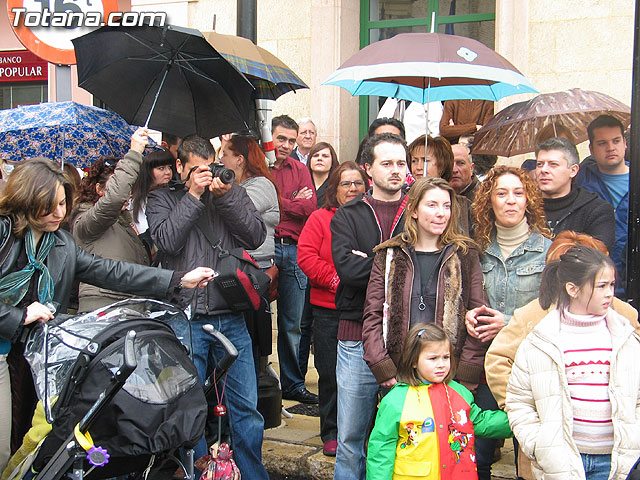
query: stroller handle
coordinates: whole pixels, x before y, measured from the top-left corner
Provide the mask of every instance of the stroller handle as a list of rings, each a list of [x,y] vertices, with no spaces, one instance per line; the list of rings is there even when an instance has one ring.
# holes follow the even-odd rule
[[[95,419],[99,414],[110,402],[113,398],[120,390],[128,378],[137,367],[137,362],[134,345],[136,336],[134,329],[127,332],[124,341],[123,364],[112,377],[110,384],[107,388],[79,423],[79,429],[83,434],[88,430]]]
[[[219,331],[209,324],[204,324],[202,328],[204,332],[213,337],[220,343],[225,351],[225,355],[218,363],[212,375],[205,381],[205,394],[207,394],[216,383],[220,379],[227,373],[229,369],[238,357],[238,352],[235,346]]]
[[[127,332],[125,339],[123,356],[124,358],[124,365],[120,369],[118,373],[127,377],[136,369],[137,365],[137,361],[134,348],[136,333],[133,329]]]

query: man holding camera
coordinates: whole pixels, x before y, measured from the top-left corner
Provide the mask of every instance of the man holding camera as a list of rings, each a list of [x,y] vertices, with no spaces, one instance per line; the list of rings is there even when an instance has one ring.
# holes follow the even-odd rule
[[[272,118],[272,133],[276,154],[276,161],[271,169],[271,173],[279,189],[281,204],[281,214],[280,221],[275,231],[275,262],[279,270],[279,279],[277,309],[277,324],[278,328],[277,347],[283,398],[309,404],[318,403],[318,397],[306,389],[303,376],[299,364],[299,347],[301,335],[301,319],[304,307],[307,278],[297,264],[297,241],[306,219],[316,209],[316,199],[314,186],[307,166],[291,157],[298,133],[298,125],[293,119],[285,115]]]
[[[254,249],[261,245],[267,235],[264,223],[245,190],[237,184],[224,183],[224,170],[210,168],[214,158],[214,149],[207,139],[194,135],[184,137],[179,146],[176,169],[181,181],[174,186],[154,190],[149,194],[146,213],[152,238],[163,253],[163,267],[189,271],[191,265],[205,265],[217,270],[219,248],[214,248],[209,238],[219,243],[221,248],[228,250],[238,247]],[[202,331],[202,325],[211,324],[228,338],[238,350],[238,358],[232,366],[226,380],[226,398],[235,460],[243,476],[252,479],[269,479],[261,459],[263,431],[263,418],[257,410],[257,387],[251,342],[242,313],[232,312],[212,281],[204,288],[198,290],[191,326],[191,353],[201,380],[205,380],[209,350],[213,348],[218,359],[223,355],[222,349],[212,338]],[[196,448],[196,459],[207,454],[204,438]],[[181,299],[184,305],[191,304],[191,293],[184,293]]]

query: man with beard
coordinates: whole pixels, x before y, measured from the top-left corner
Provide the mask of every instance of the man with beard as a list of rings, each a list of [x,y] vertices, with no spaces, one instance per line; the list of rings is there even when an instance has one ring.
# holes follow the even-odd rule
[[[379,385],[363,358],[362,333],[362,316],[368,282],[374,259],[373,247],[403,231],[406,197],[402,189],[406,179],[409,152],[403,139],[394,134],[384,133],[371,136],[363,146],[362,159],[366,172],[371,178],[373,183],[372,190],[345,204],[337,210],[331,222],[333,260],[340,280],[336,295],[336,307],[339,312],[338,353],[336,372],[338,388],[337,410],[338,436],[338,445],[334,475],[335,480],[350,480],[365,479],[365,445],[375,413]]]

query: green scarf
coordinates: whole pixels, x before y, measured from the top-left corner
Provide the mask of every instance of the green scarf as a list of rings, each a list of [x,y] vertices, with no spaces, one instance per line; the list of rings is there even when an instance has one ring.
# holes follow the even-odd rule
[[[0,302],[14,306],[18,305],[27,293],[31,279],[37,269],[41,272],[38,282],[38,298],[40,303],[45,304],[52,301],[54,293],[54,285],[53,280],[47,267],[44,262],[54,243],[55,239],[53,232],[45,232],[41,240],[41,245],[37,255],[35,253],[35,241],[33,232],[30,228],[25,237],[25,246],[28,260],[28,264],[21,270],[7,275],[0,280]]]

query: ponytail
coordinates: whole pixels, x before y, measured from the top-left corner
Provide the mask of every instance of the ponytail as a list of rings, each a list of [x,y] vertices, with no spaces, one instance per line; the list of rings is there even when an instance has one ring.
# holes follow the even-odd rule
[[[542,273],[539,291],[539,302],[543,309],[548,309],[553,304],[559,304],[559,298],[562,294],[567,295],[564,285],[561,285],[558,276],[558,269],[560,266],[560,260],[556,260],[546,265]]]
[[[569,305],[571,298],[566,289],[566,284],[570,282],[581,288],[588,283],[594,285],[598,274],[603,268],[608,267],[615,269],[614,263],[608,256],[596,249],[584,246],[576,246],[571,248],[557,260],[547,264],[542,274],[539,293],[539,302],[542,308],[547,309],[554,303],[558,309],[563,309]]]

